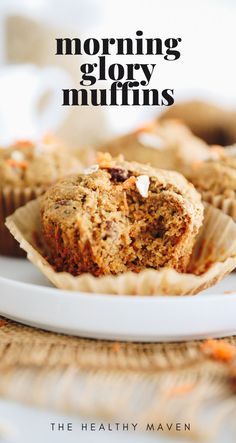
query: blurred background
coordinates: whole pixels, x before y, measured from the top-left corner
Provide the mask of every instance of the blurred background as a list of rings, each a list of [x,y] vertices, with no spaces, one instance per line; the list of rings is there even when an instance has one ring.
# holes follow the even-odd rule
[[[0,144],[8,143],[10,137],[17,138],[38,137],[43,132],[52,130],[76,147],[104,140],[115,134],[124,132],[157,115],[165,107],[74,107],[66,108],[61,106],[61,88],[65,86],[79,88],[80,73],[79,65],[84,62],[91,62],[93,57],[59,56],[55,56],[55,37],[78,37],[82,39],[92,37],[134,37],[137,30],[141,29],[146,37],[182,37],[181,56],[178,61],[168,62],[157,56],[142,58],[143,62],[158,63],[152,85],[155,89],[174,88],[176,102],[186,98],[201,98],[232,107],[236,103],[234,52],[234,33],[236,4],[235,0],[170,0],[166,2],[162,0],[149,0],[145,2],[138,0],[121,0],[117,3],[109,0],[7,0],[1,0],[0,5],[1,34],[0,43],[0,87],[1,103],[0,107],[1,135]],[[139,61],[140,56],[121,56],[120,63]],[[117,56],[108,56],[108,63],[117,62]]]
[[[4,146],[18,138],[40,138],[45,132],[52,131],[64,139],[73,147],[81,147],[101,142],[116,134],[125,132],[146,121],[157,116],[164,109],[159,107],[80,107],[62,108],[61,103],[61,88],[67,86],[79,88],[80,73],[79,64],[91,61],[92,57],[55,57],[55,38],[62,37],[96,38],[115,37],[134,37],[137,30],[142,30],[145,37],[159,38],[181,37],[181,57],[175,62],[166,62],[159,58],[151,57],[148,61],[142,55],[142,62],[157,63],[156,73],[152,85],[158,89],[174,88],[176,102],[186,99],[204,99],[231,109],[236,108],[236,90],[235,86],[236,66],[234,59],[236,4],[235,0],[146,0],[120,0],[116,2],[108,0],[0,0],[0,145]],[[86,435],[86,439],[79,434],[53,435],[49,432],[48,422],[63,420],[70,421],[71,417],[62,417],[47,411],[39,411],[33,408],[25,407],[1,400],[0,405],[0,432],[1,442],[25,443],[44,440],[51,443],[55,441],[84,441],[88,442],[101,441],[120,441],[120,435]],[[141,435],[136,437],[137,442],[162,441],[162,436],[147,436]],[[131,58],[123,56],[121,62],[125,63],[134,62],[139,58],[135,56]],[[219,442],[231,442],[229,434],[219,437]],[[133,436],[122,435],[122,442],[133,442]],[[76,430],[80,427],[80,419],[73,417]],[[117,62],[117,57],[111,56],[106,59],[111,63]],[[228,432],[225,426],[224,432]]]

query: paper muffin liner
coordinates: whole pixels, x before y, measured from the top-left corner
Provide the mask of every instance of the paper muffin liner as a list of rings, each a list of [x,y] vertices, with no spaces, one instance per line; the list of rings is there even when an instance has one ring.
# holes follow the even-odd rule
[[[8,229],[6,228],[5,223],[7,217],[15,212],[16,209],[24,205],[28,202],[36,198],[42,194],[45,190],[41,187],[34,188],[27,187],[23,189],[21,188],[9,186],[5,186],[0,192],[0,254],[18,257],[26,255],[24,251],[19,247],[19,244],[10,233]]]
[[[204,201],[210,204],[224,212],[226,214],[233,218],[233,219],[236,223],[236,194],[234,191],[230,191],[230,196],[220,195],[216,195],[211,192],[202,192],[202,197]]]
[[[160,270],[147,269],[139,273],[128,272],[117,276],[111,276],[95,277],[86,273],[77,277],[65,272],[56,272],[43,256],[43,250],[40,226],[40,199],[37,199],[20,208],[8,218],[6,224],[9,230],[27,253],[28,259],[41,270],[44,275],[57,287],[61,289],[104,294],[131,295],[188,295],[195,294],[219,281],[236,267],[236,225],[231,218],[219,210],[210,205],[206,205],[203,225],[198,235],[189,265],[189,273],[179,273],[172,269],[164,268]]]

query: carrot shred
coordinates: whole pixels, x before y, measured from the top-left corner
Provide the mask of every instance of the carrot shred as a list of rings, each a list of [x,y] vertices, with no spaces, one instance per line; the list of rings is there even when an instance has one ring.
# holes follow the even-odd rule
[[[7,324],[7,321],[4,319],[0,319],[0,327],[2,327]]]
[[[124,181],[122,185],[123,189],[127,190],[134,186],[136,182],[136,177],[134,176],[132,176],[130,177]]]
[[[103,161],[110,162],[112,161],[112,157],[110,153],[106,152],[99,152],[101,151],[97,152],[97,163],[99,164],[101,162],[105,162]]]
[[[129,207],[128,206],[126,193],[124,191],[123,196],[124,210],[127,211],[129,210]]]
[[[100,168],[105,168],[103,169],[110,168],[116,164],[112,158],[111,154],[107,152],[103,153],[104,152],[98,152],[97,155],[97,163],[99,164]]]
[[[232,345],[228,343],[221,340],[218,340],[210,339],[201,344],[201,350],[215,360],[225,362],[229,362],[233,360],[236,355],[236,348]]]
[[[193,383],[185,383],[187,384],[178,385],[180,386],[175,386],[169,389],[166,393],[169,397],[175,396],[182,395],[186,394],[190,392],[194,389],[196,385]]]
[[[33,147],[34,145],[34,143],[30,140],[25,139],[25,140],[23,139],[21,140],[17,140],[15,144],[16,148],[17,146],[20,147]]]
[[[6,158],[6,163],[13,168],[16,168],[27,169],[28,165],[29,165],[27,161],[18,161],[14,159],[10,158],[8,158],[7,160]]]
[[[149,122],[149,123],[142,125],[141,125],[133,131],[133,134],[137,134],[137,135],[143,132],[151,132],[157,125],[157,123],[155,122]]]
[[[120,343],[114,342],[116,343],[113,343],[111,348],[113,352],[118,352],[119,351],[121,347]]]

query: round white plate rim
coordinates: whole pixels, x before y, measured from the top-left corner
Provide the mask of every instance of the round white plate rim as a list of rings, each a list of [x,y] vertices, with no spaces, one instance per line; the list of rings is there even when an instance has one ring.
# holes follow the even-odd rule
[[[0,313],[5,316],[26,324],[48,330],[91,338],[114,340],[135,341],[176,341],[198,339],[202,338],[232,335],[236,333],[236,294],[217,294],[190,296],[135,296],[82,293],[62,290],[14,280],[0,276],[0,284],[4,291],[0,298]],[[196,321],[200,311],[201,313],[200,323]],[[35,308],[35,300],[41,302]],[[212,316],[212,305],[216,309]],[[230,320],[227,324],[226,312]],[[129,317],[130,307],[133,315]],[[188,317],[186,324],[182,319]],[[224,307],[223,318],[220,317]],[[155,311],[155,320],[152,316]],[[110,315],[105,315],[108,310]],[[20,299],[22,303],[16,303]],[[173,311],[177,314],[173,317]]]
[[[56,293],[56,296],[66,296],[70,295],[80,297],[80,296],[101,297],[105,300],[110,299],[116,300],[117,298],[125,300],[142,300],[146,302],[148,300],[158,300],[158,303],[163,302],[176,300],[187,301],[193,300],[198,301],[207,300],[207,298],[215,299],[219,299],[220,296],[224,297],[224,299],[228,297],[231,298],[236,295],[236,291],[232,291],[232,294],[211,294],[207,297],[201,293],[193,295],[184,296],[178,295],[150,295],[141,295],[143,296],[136,295],[132,295],[118,294],[120,295],[85,292],[74,291],[61,289],[54,287],[47,287],[31,283],[14,280],[9,278],[0,276],[0,283],[5,281],[10,284],[23,287],[26,286],[32,289],[37,289],[37,291],[48,292]]]

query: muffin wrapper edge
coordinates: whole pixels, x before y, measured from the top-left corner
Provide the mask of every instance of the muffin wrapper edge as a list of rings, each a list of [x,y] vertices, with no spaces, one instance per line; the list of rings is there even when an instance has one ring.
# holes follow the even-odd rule
[[[10,215],[14,213],[16,209],[24,205],[28,202],[36,198],[41,195],[45,190],[41,187],[29,187],[23,188],[8,186],[4,186],[0,191],[0,254],[11,256],[20,257],[26,255],[24,251],[20,248],[18,243],[11,234],[5,225],[6,218]]]
[[[211,192],[203,192],[202,195],[203,200],[224,212],[226,214],[233,218],[234,222],[236,222],[236,192],[234,196],[228,197],[227,197],[223,195],[216,195]]]
[[[164,268],[160,270],[146,269],[138,274],[131,272],[124,273],[118,276],[106,276],[98,278],[88,274],[75,277],[65,272],[56,272],[43,256],[40,247],[35,239],[35,232],[40,238],[39,198],[20,208],[7,219],[6,225],[12,234],[26,252],[29,260],[57,287],[61,289],[84,292],[119,295],[140,295],[144,296],[161,295],[193,295],[215,284],[236,267],[236,223],[233,222],[232,218],[210,205],[206,205],[203,225],[197,238],[189,266],[189,273],[179,273],[172,269]]]

